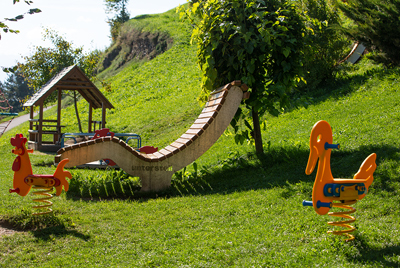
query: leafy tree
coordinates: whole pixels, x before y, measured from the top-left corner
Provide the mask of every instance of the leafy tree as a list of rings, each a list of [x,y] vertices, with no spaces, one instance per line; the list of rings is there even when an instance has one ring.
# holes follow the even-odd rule
[[[346,27],[345,32],[346,34],[355,40],[359,41],[366,46],[379,52],[376,55],[375,60],[380,61],[388,65],[393,64],[399,66],[400,62],[400,0],[348,0],[344,2],[339,1],[339,7],[347,17],[355,23]]]
[[[17,71],[17,72],[9,74],[7,79],[0,87],[5,95],[9,103],[13,108],[13,112],[19,112],[23,110],[23,104],[27,97],[29,96],[30,92],[27,81],[24,78],[21,73]]]
[[[108,14],[116,13],[113,18],[109,18],[107,22],[110,26],[110,30],[112,41],[114,42],[118,36],[121,27],[123,23],[129,20],[130,16],[129,12],[127,10],[127,5],[129,0],[105,0],[106,12]]]
[[[304,18],[308,31],[306,31],[304,41],[304,59],[303,63],[304,77],[308,84],[302,84],[302,88],[313,89],[317,87],[321,82],[334,77],[339,70],[339,62],[348,54],[351,43],[349,39],[345,37],[339,27],[342,22],[339,10],[335,4],[336,0],[296,0],[292,2],[298,7],[299,12]]]
[[[64,68],[75,64],[90,78],[94,77],[97,64],[101,53],[97,50],[89,53],[84,53],[83,47],[74,48],[72,43],[71,43],[66,40],[56,32],[49,29],[45,29],[44,36],[44,40],[50,40],[53,45],[52,49],[39,46],[34,47],[34,53],[30,56],[23,57],[25,63],[18,65],[19,69],[27,80],[30,87],[36,91],[40,89],[43,85]],[[79,129],[82,133],[82,130],[77,105],[77,95],[75,90],[73,94],[75,108]],[[51,102],[55,100],[56,96],[55,94],[46,99],[47,102]]]
[[[4,18],[4,22],[0,21],[0,29],[2,29],[6,34],[7,32],[14,33],[19,33],[19,30],[15,30],[11,29],[7,24],[6,26],[5,21],[6,21],[8,21],[15,22],[24,18],[24,15],[29,14],[41,13],[41,10],[37,8],[32,8],[34,9],[31,9],[27,12],[23,14],[17,16],[13,18]],[[24,1],[25,3],[29,5],[33,3],[33,1]],[[14,4],[21,1],[19,0],[13,0],[13,4]],[[1,38],[1,32],[0,34],[0,40]]]
[[[251,98],[245,102],[246,106],[251,112],[252,123],[241,109],[232,122],[236,133],[235,140],[241,144],[247,139],[254,138],[257,153],[263,152],[261,132],[259,118],[267,112],[277,115],[279,108],[284,107],[289,103],[287,94],[301,78],[302,55],[304,24],[294,5],[285,0],[211,0],[207,1],[196,1],[182,15],[186,14],[195,25],[191,40],[197,43],[197,49],[198,63],[203,73],[202,84],[203,92],[208,94],[209,91],[222,84],[236,80],[240,80],[248,85],[251,90]],[[239,130],[238,123],[239,118],[243,119],[248,130]]]

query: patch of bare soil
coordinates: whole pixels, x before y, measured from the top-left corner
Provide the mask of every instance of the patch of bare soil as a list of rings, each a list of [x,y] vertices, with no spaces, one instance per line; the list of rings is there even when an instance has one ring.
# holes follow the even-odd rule
[[[12,230],[12,226],[11,226],[7,223],[3,221],[0,221],[0,237],[2,237],[4,235],[11,235],[17,232],[21,232],[13,229]]]

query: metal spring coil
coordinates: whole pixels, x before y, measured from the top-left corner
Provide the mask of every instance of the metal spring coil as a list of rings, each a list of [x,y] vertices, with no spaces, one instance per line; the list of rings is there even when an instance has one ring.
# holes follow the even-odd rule
[[[357,202],[357,200],[352,200],[347,202],[339,203],[333,203],[333,207],[350,210],[348,211],[332,212],[328,213],[328,215],[336,217],[341,217],[349,220],[332,222],[328,222],[329,225],[347,228],[347,229],[342,230],[338,230],[328,231],[328,233],[331,233],[335,235],[340,235],[348,237],[349,238],[345,240],[346,242],[351,241],[355,239],[355,237],[351,234],[349,234],[357,229],[349,223],[352,223],[356,221],[355,217],[347,214],[355,213],[356,209],[348,205],[351,205]]]
[[[46,203],[42,205],[33,206],[34,209],[45,209],[44,211],[36,212],[37,213],[32,213],[32,215],[39,215],[48,214],[52,212],[52,210],[50,207],[53,203],[50,201],[48,200],[53,198],[52,194],[49,193],[53,191],[53,187],[46,187],[36,186],[32,186],[33,188],[39,190],[32,193],[34,195],[39,195],[44,196],[46,197],[32,199],[35,202]],[[38,191],[41,190],[43,191]]]

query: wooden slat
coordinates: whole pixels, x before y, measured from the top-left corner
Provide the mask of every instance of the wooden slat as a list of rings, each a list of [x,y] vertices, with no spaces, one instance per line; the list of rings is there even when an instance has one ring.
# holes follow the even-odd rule
[[[202,113],[213,112],[217,112],[223,107],[220,105],[216,105],[212,106],[206,107],[202,110]]]
[[[139,153],[137,156],[138,158],[142,160],[147,162],[151,162],[151,159],[147,157],[147,155]]]
[[[95,144],[95,141],[93,140],[88,141],[86,142],[88,146],[91,145]]]
[[[211,118],[209,117],[215,118],[217,116],[218,112],[214,111],[215,112],[211,112],[201,113],[198,118]]]
[[[94,139],[95,143],[103,143],[104,141],[104,137],[102,137]]]
[[[162,161],[162,160],[166,159],[166,156],[159,151],[152,154],[158,158],[158,161]]]
[[[164,149],[169,151],[170,152],[174,154],[178,153],[180,151],[179,148],[169,145],[164,148]]]
[[[220,104],[222,105],[225,101],[225,98],[220,98],[212,100],[211,100],[206,103],[205,106],[206,107],[212,106]]]
[[[206,130],[208,128],[209,124],[194,124],[189,128],[194,129],[199,129]]]
[[[211,122],[215,119],[211,117],[209,118],[204,118],[198,119],[193,123],[196,124],[211,124]]]
[[[56,88],[61,89],[69,90],[86,89],[92,89],[95,87],[91,86],[87,86],[73,85],[56,85]]]
[[[209,100],[209,101],[214,100],[220,98],[226,97],[228,93],[228,91],[226,90],[222,90],[220,91],[210,95]]]
[[[157,156],[153,154],[148,154],[146,155],[147,157],[150,161],[151,162],[158,162],[159,160]]]
[[[171,157],[173,154],[173,152],[169,151],[168,150],[164,148],[165,149],[161,149],[159,152],[165,156],[167,158]]]
[[[87,81],[71,80],[62,80],[58,83],[56,84],[58,85],[62,85],[64,83],[69,84],[78,83],[85,84],[89,84],[91,83]]]
[[[182,150],[186,148],[186,145],[183,143],[179,143],[175,141],[176,142],[171,143],[170,146],[172,146],[180,150]]]
[[[233,86],[239,86],[240,87],[242,85],[241,80],[234,80],[236,81],[232,81],[230,84]]]
[[[189,146],[192,142],[190,139],[178,138],[175,142],[183,144],[187,146]]]
[[[250,92],[244,92],[243,95],[243,99],[249,99],[250,97]]]
[[[201,128],[199,129],[191,128],[185,132],[188,134],[191,134],[199,136],[204,132]]]
[[[183,139],[185,139],[193,141],[196,139],[197,139],[198,136],[193,134],[188,134],[184,133],[186,134],[182,134],[180,138]]]

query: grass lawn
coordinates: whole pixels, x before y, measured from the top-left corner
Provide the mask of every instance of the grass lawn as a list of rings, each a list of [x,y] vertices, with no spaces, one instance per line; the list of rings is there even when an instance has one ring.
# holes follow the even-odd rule
[[[265,154],[256,156],[252,144],[236,145],[229,131],[218,140],[216,144],[192,165],[175,175],[171,189],[156,195],[139,195],[134,192],[136,179],[125,176],[116,177],[115,173],[108,171],[85,171],[72,169],[71,191],[53,199],[53,216],[32,217],[32,196],[22,197],[7,192],[12,186],[13,173],[11,169],[14,158],[9,140],[16,133],[27,133],[27,122],[0,138],[1,159],[0,168],[0,219],[22,231],[0,237],[0,266],[7,267],[323,267],[400,267],[400,139],[400,98],[399,89],[400,69],[386,69],[363,59],[349,75],[331,82],[309,96],[309,104],[276,117],[266,116],[263,134]],[[105,93],[117,109],[108,114],[108,126],[115,132],[136,132],[143,136],[144,145],[164,146],[176,139],[189,127],[201,111],[196,99],[199,92],[199,73],[196,67],[194,48],[183,42],[177,43],[170,50],[137,68],[127,67],[109,80],[114,91]],[[367,196],[356,204],[355,241],[346,243],[343,238],[325,233],[332,228],[326,224],[332,217],[317,215],[312,208],[302,206],[302,200],[310,200],[316,172],[309,176],[305,175],[309,149],[309,137],[312,126],[319,120],[327,120],[332,126],[334,143],[340,143],[342,149],[332,152],[332,172],[335,178],[352,178],[367,155],[376,152],[378,166],[374,174],[374,181]],[[55,156],[36,152],[30,156],[35,174],[52,174],[55,169],[51,164]],[[69,131],[74,131],[73,107],[64,109],[62,122],[67,122]],[[81,113],[85,114],[85,104],[80,103]],[[46,117],[53,116],[50,109]]]

